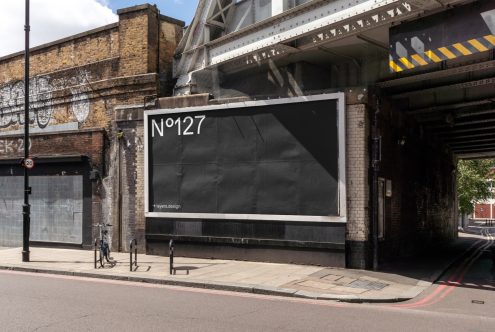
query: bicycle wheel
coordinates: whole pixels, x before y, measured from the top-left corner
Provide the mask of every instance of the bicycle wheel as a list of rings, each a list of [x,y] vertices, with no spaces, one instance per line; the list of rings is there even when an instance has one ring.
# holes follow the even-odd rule
[[[104,255],[103,251],[100,247],[99,254],[99,259],[100,267],[104,268],[102,267],[104,267],[104,263],[103,259]]]
[[[109,252],[108,248],[105,248],[104,253],[104,257],[107,262],[110,262],[109,257]]]
[[[110,251],[109,247],[107,247],[106,254],[106,258],[107,262],[111,263]]]

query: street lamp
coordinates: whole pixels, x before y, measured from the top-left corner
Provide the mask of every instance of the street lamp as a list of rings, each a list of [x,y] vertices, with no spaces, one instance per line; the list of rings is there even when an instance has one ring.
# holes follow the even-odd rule
[[[30,213],[29,196],[30,192],[29,183],[28,167],[26,167],[26,162],[29,157],[29,34],[30,30],[29,19],[29,9],[30,7],[29,0],[25,0],[25,47],[24,70],[24,146],[24,159],[23,163],[24,169],[24,202],[22,210],[23,216],[23,239],[22,262],[30,262],[29,240],[30,230]]]

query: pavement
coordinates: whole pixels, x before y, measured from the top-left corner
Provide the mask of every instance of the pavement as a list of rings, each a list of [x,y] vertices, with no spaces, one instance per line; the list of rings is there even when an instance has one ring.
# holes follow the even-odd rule
[[[396,302],[409,300],[416,297],[429,287],[473,245],[480,237],[476,235],[460,233],[459,239],[444,250],[410,260],[402,260],[384,265],[379,272],[372,271],[302,265],[178,257],[174,258],[174,267],[178,268],[176,275],[169,275],[169,257],[138,254],[138,265],[130,272],[129,253],[111,253],[114,264],[107,264],[102,268],[94,269],[94,256],[93,251],[84,250],[31,247],[30,262],[21,262],[22,248],[0,248],[0,269],[119,280],[174,285],[252,293],[348,302]]]

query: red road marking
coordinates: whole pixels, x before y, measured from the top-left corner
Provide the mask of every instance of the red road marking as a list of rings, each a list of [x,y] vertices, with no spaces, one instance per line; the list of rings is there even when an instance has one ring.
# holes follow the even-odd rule
[[[415,308],[427,306],[432,305],[438,302],[444,298],[456,288],[455,284],[459,284],[463,279],[466,273],[472,265],[479,257],[485,249],[491,245],[492,241],[493,240],[489,240],[488,242],[480,246],[463,261],[450,276],[446,284],[440,285],[433,293],[419,301],[412,303],[393,305],[390,307],[409,308]],[[481,239],[468,249],[468,252],[475,245],[481,241]]]
[[[449,285],[445,291],[441,294],[439,296],[437,299],[434,299],[430,302],[426,304],[428,305],[432,305],[438,302],[444,298],[454,290],[457,286],[458,285]],[[458,284],[463,279],[465,274],[476,260],[480,257],[482,253],[481,252],[473,259],[472,259],[463,271],[456,282]]]

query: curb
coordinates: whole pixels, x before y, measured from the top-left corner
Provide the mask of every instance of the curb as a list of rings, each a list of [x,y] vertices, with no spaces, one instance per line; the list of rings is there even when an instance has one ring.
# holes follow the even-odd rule
[[[362,297],[354,295],[328,294],[316,293],[292,289],[278,288],[274,287],[232,283],[219,283],[206,281],[161,279],[143,277],[123,276],[85,272],[69,271],[13,266],[0,266],[0,270],[37,273],[91,278],[134,282],[139,283],[146,283],[185,287],[207,289],[256,294],[308,299],[334,301],[353,303],[392,303],[406,301],[412,299],[413,297],[406,296]]]

